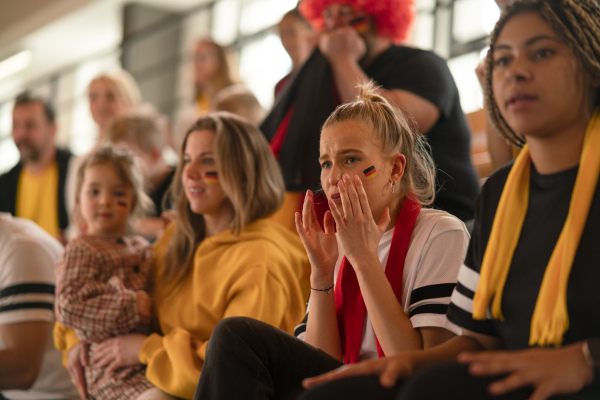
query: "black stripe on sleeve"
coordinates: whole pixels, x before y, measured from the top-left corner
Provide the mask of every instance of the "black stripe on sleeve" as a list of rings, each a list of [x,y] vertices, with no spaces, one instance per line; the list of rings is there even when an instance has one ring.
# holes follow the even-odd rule
[[[409,318],[419,314],[438,314],[445,315],[448,309],[448,304],[426,304],[417,307],[411,311]]]
[[[21,284],[10,286],[0,290],[0,298],[6,297],[19,294],[29,294],[33,293],[40,294],[48,294],[55,295],[55,285],[50,284],[34,283],[29,283],[27,284]]]
[[[452,303],[448,307],[447,319],[451,322],[461,327],[477,333],[492,336],[498,336],[494,328],[491,320],[475,320],[472,318],[472,314],[466,311]]]
[[[411,294],[410,305],[412,305],[420,301],[429,299],[446,297],[450,297],[454,288],[456,284],[454,283],[446,283],[442,284],[439,284],[424,286],[413,290]]]
[[[54,306],[52,303],[42,302],[31,302],[29,303],[19,303],[6,305],[0,307],[0,313],[5,312],[23,309],[45,309],[49,310],[54,311]]]
[[[461,294],[469,298],[469,299],[473,299],[474,297],[474,292],[471,290],[462,285],[459,281],[456,286],[456,291]]]
[[[298,337],[298,336],[306,331],[306,327],[308,316],[308,312],[307,312],[301,323],[295,327],[294,332],[294,336]]]

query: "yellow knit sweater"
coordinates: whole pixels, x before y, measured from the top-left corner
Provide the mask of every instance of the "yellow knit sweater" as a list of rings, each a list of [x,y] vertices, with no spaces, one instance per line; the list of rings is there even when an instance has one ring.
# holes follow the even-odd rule
[[[151,382],[169,394],[188,399],[192,398],[200,375],[210,334],[221,319],[232,316],[247,316],[266,322],[289,332],[302,320],[305,312],[305,297],[309,294],[300,289],[308,286],[307,259],[304,249],[298,237],[273,221],[264,219],[250,223],[239,236],[233,236],[229,230],[204,240],[195,251],[193,270],[183,283],[168,293],[161,289],[161,280],[155,280],[156,289],[153,297],[154,311],[159,323],[162,334],[151,334],[144,343],[139,354],[141,363],[148,365],[146,375]],[[161,276],[164,256],[174,230],[173,224],[154,245],[153,276]],[[55,340],[60,349],[66,350],[73,345],[70,334],[60,329],[55,329]]]

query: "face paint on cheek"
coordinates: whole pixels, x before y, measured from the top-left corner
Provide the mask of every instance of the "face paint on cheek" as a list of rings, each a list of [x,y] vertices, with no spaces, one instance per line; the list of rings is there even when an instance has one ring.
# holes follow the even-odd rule
[[[205,172],[205,182],[207,183],[218,184],[219,182],[218,176],[216,171]]]
[[[363,17],[358,17],[354,19],[350,22],[350,25],[355,29],[358,34],[363,34],[365,33],[370,29],[369,22],[365,16],[361,16]]]
[[[124,208],[127,208],[128,205],[127,202],[120,200],[121,201],[117,201],[117,205]]]
[[[376,172],[375,166],[371,166],[369,167],[362,172],[365,174],[367,180],[369,180],[376,176],[377,174],[377,170]]]

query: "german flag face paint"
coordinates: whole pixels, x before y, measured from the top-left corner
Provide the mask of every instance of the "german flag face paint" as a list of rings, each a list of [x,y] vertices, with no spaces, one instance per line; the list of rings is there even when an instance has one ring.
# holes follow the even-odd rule
[[[127,208],[128,205],[127,202],[120,200],[116,202],[119,207]]]
[[[218,176],[216,171],[205,172],[205,179],[204,179],[206,183],[218,184],[219,182]]]
[[[350,25],[358,32],[356,33],[363,34],[365,33],[370,29],[369,22],[365,16],[360,17],[356,18],[350,22]]]
[[[369,167],[362,172],[365,174],[367,180],[371,179],[377,175],[377,170],[376,172],[375,166],[371,166]]]

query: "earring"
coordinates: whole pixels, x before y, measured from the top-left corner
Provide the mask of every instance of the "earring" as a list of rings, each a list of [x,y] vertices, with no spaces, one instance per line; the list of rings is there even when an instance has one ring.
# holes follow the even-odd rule
[[[392,195],[394,192],[396,183],[392,181],[390,184],[390,188]]]

